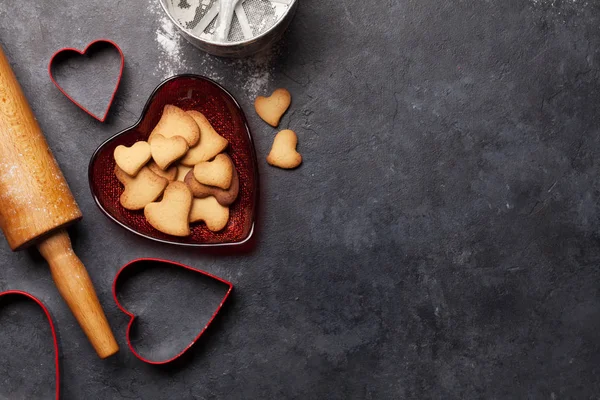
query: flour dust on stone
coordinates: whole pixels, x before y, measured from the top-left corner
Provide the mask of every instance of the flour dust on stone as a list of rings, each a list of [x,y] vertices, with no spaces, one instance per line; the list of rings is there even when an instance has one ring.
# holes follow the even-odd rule
[[[184,43],[182,38],[177,31],[177,29],[166,15],[158,3],[158,1],[153,2],[152,11],[158,18],[158,25],[155,32],[155,39],[159,46],[160,56],[153,75],[159,76],[164,79],[179,73],[183,72],[187,69],[187,65],[183,50]]]
[[[164,79],[180,73],[197,73],[208,77],[217,81],[221,81],[221,77],[218,73],[218,69],[214,66],[219,64],[217,59],[211,58],[206,54],[192,47],[180,34],[177,28],[168,17],[158,2],[154,1],[151,11],[157,17],[158,23],[155,33],[155,39],[158,45],[160,53],[158,62],[155,68],[154,75]],[[193,63],[187,59],[192,58]]]
[[[253,99],[260,95],[264,95],[266,90],[267,90],[273,74],[273,66],[274,56],[273,51],[266,52],[268,53],[258,55],[252,58],[245,59],[237,62],[237,66],[236,70],[238,74],[239,78],[242,83],[242,88],[246,94],[248,96]]]
[[[576,10],[576,11],[588,5],[588,0],[530,0],[533,5],[549,9],[554,9],[558,10],[563,9]]]
[[[586,1],[582,0],[531,0],[534,4],[538,5],[542,5],[554,7],[561,4],[566,3],[576,4],[577,3],[583,3]]]
[[[270,85],[273,80],[277,57],[281,49],[277,45],[252,57],[236,60],[232,62],[232,67],[236,74],[236,80],[239,81],[243,91],[252,101],[259,95],[271,95],[266,91],[271,90]]]
[[[268,95],[267,91],[273,78],[274,65],[278,51],[277,48],[272,49],[255,56],[242,59],[224,59],[212,56],[197,49],[187,42],[180,34],[177,28],[167,16],[157,0],[152,3],[151,10],[158,20],[158,25],[155,32],[155,39],[160,52],[158,62],[155,68],[154,75],[164,79],[180,73],[196,73],[205,76],[226,86],[237,85],[241,88],[246,96],[253,101],[259,95]],[[198,4],[202,5],[204,0],[186,0],[192,6]],[[177,15],[180,20],[191,19],[191,15]]]

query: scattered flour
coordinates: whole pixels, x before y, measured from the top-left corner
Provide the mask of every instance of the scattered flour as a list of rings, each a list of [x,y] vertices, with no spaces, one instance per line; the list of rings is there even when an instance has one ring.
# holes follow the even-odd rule
[[[184,39],[179,35],[177,29],[166,15],[158,3],[158,1],[154,2],[153,13],[159,16],[159,25],[156,30],[155,34],[155,38],[158,44],[161,52],[161,56],[156,67],[155,75],[159,75],[164,79],[181,72],[185,72],[186,66],[186,62],[182,48]]]
[[[565,5],[579,5],[583,6],[587,5],[587,0],[531,0],[531,1],[534,5],[548,7],[559,7]]]
[[[594,3],[587,0],[530,0],[530,3],[534,9],[542,10],[542,11],[554,16],[558,16],[559,21],[562,15],[563,24],[569,16],[582,13],[587,9],[589,5]]]
[[[203,52],[188,44],[186,40],[180,35],[178,29],[167,16],[158,1],[153,1],[151,10],[159,22],[155,32],[155,39],[158,45],[160,54],[154,75],[164,79],[180,73],[195,73],[203,75],[232,89],[231,85],[238,85],[249,99],[254,99],[259,95],[268,95],[269,85],[273,78],[274,63],[278,52],[277,47],[265,53],[244,59],[227,59],[215,57]],[[193,6],[206,0],[185,0]]]
[[[260,95],[269,95],[265,92],[271,79],[271,75],[268,69],[258,70],[250,72],[249,76],[243,86],[244,91],[248,94],[249,97],[253,99]]]
[[[226,59],[214,57],[197,50],[201,55],[200,60],[194,64],[193,72],[203,75],[222,84],[227,88],[235,89],[231,86],[235,85],[241,88],[246,96],[253,101],[258,95],[264,95],[269,88],[269,85],[273,78],[274,60],[275,60],[274,53],[271,52],[253,57],[242,59]]]
[[[266,95],[266,91],[273,76],[273,74],[275,55],[273,50],[266,53],[258,55],[254,57],[236,61],[234,67],[245,93],[250,99],[254,99],[259,95]]]

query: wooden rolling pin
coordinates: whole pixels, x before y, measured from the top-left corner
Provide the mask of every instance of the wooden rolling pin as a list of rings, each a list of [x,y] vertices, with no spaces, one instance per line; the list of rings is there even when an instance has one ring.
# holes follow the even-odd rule
[[[55,284],[99,356],[105,358],[116,353],[119,349],[85,267],[74,253],[65,227],[81,219],[82,214],[48,145],[5,55],[0,46],[0,226],[11,248],[16,251],[35,245],[48,262]]]

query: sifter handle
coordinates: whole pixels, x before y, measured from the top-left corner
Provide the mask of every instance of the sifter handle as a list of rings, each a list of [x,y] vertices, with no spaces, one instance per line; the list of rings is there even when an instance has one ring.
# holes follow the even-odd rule
[[[59,292],[69,307],[100,358],[106,358],[118,352],[119,348],[100,304],[89,276],[83,264],[73,251],[68,233],[62,228],[53,232],[37,244],[39,251],[49,264],[51,273]]]
[[[219,5],[219,14],[216,22],[215,31],[215,39],[222,42],[227,41],[229,34],[234,13],[235,8],[239,0],[220,0]]]

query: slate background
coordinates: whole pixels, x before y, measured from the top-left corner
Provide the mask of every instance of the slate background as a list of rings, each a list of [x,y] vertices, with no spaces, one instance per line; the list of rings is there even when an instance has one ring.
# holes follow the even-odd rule
[[[63,399],[217,399],[290,398],[309,399],[596,398],[599,394],[600,329],[599,138],[600,2],[589,0],[475,0],[303,1],[285,39],[267,56],[239,61],[216,59],[171,36],[168,41],[180,50],[175,59],[159,40],[164,17],[155,1],[1,0],[0,5],[0,39],[86,218],[72,230],[76,250],[89,270],[123,351],[105,362],[97,358],[59,296],[40,257],[28,252],[12,253],[3,241],[0,245],[0,289],[24,289],[40,297],[50,308],[60,333]],[[151,90],[171,72],[195,72],[217,79],[235,95],[247,112],[259,155],[262,205],[255,249],[245,254],[216,254],[150,243],[125,231],[104,217],[94,204],[87,185],[87,162],[98,143],[135,122]],[[109,290],[118,267],[140,256],[162,257],[204,269],[235,283],[233,300],[186,362],[162,369],[143,365],[127,350],[124,337],[127,320],[115,305]],[[64,46],[80,47],[101,36],[119,42],[127,58],[124,79],[107,124],[98,123],[70,104],[51,84],[45,69],[52,52]],[[143,318],[139,342],[147,352],[176,349],[191,338],[207,305],[202,283],[178,271],[148,271],[123,294]],[[27,303],[11,302],[0,308],[0,398],[52,398],[52,358],[48,331],[40,312]],[[256,117],[251,106],[255,92],[265,93],[284,86],[293,94],[293,104],[280,127],[296,129],[305,164],[292,172],[270,168],[264,160],[275,132]]]

